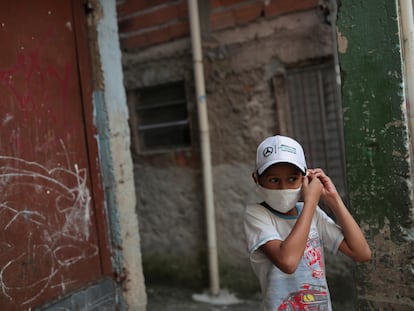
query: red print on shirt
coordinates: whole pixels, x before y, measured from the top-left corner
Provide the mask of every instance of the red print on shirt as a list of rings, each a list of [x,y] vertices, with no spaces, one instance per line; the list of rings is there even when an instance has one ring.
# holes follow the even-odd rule
[[[306,263],[312,271],[312,276],[319,279],[324,277],[324,264],[322,256],[321,246],[319,238],[316,233],[310,235],[307,241],[306,246],[304,253],[305,261]]]

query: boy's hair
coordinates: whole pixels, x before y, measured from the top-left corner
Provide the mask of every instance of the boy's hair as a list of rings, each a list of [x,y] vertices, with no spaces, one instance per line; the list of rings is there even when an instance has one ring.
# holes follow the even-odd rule
[[[260,175],[269,167],[274,164],[281,163],[288,163],[296,166],[305,176],[307,168],[306,162],[303,150],[300,144],[295,140],[291,138],[284,136],[278,135],[268,137],[260,143],[257,149],[256,162],[256,170],[258,175]]]

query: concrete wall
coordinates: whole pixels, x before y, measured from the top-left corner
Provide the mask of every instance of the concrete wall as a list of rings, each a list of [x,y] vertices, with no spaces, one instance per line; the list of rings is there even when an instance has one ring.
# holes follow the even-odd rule
[[[234,18],[240,6],[234,5],[227,9],[227,18],[217,18],[220,10],[212,5],[216,2],[211,1],[209,5],[201,4],[201,21],[203,37],[203,49],[212,156],[221,284],[243,295],[255,293],[259,290],[257,278],[253,275],[248,259],[242,228],[242,216],[245,204],[257,200],[251,175],[254,168],[255,150],[259,142],[267,135],[272,135],[278,130],[275,100],[270,80],[287,67],[326,57],[332,57],[333,47],[331,28],[326,22],[326,17],[314,1],[297,1],[297,6],[276,10],[278,0],[268,6],[260,2],[270,18],[262,18],[258,9],[254,18],[243,23]],[[191,44],[188,38],[182,35],[172,41],[171,37],[165,36],[162,43],[141,41],[146,31],[135,31],[136,35],[131,35],[134,23],[125,12],[126,2],[118,8],[120,15],[121,46],[123,50],[124,82],[128,93],[137,88],[184,80],[188,88],[188,101],[192,134],[192,144],[190,148],[153,154],[143,153],[135,146],[133,156],[137,197],[137,210],[140,220],[141,244],[146,282],[188,286],[199,289],[208,286],[205,224],[196,104],[194,90]],[[336,276],[344,274],[343,278],[336,278],[336,283],[345,292],[352,291],[352,282],[349,278],[349,262],[340,259],[331,265],[332,271]],[[147,31],[167,31],[158,24]],[[130,102],[131,121],[135,112],[134,102]],[[182,11],[177,9],[177,22]],[[144,12],[156,12],[156,8]]]
[[[408,127],[408,104],[405,100],[404,91],[404,81],[401,59],[401,44],[399,33],[397,1],[380,0],[356,1],[357,0],[343,1],[338,16],[339,55],[343,78],[343,96],[348,185],[352,210],[362,225],[373,250],[373,259],[370,264],[359,266],[357,276],[358,310],[414,310],[414,281],[413,258],[414,249],[413,228],[412,181],[410,133]]]
[[[119,284],[117,303],[119,310],[126,310],[141,311],[146,310],[146,295],[141,262],[140,240],[138,229],[138,220],[135,208],[136,202],[132,160],[130,150],[130,133],[128,123],[129,118],[124,86],[117,25],[115,1],[97,0],[89,3],[91,12],[89,17],[92,53],[92,60],[94,64],[94,94],[95,120],[99,135],[100,162],[105,189],[106,210],[111,233],[112,251],[112,261],[114,269],[114,279]]]

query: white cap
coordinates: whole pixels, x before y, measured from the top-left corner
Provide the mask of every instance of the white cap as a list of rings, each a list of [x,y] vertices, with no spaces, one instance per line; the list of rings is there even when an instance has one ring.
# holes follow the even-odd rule
[[[289,163],[294,165],[299,168],[302,173],[306,174],[307,167],[303,150],[301,146],[298,142],[291,138],[285,136],[277,135],[266,138],[257,148],[256,167],[258,174],[260,175],[269,167],[274,164],[279,163]]]

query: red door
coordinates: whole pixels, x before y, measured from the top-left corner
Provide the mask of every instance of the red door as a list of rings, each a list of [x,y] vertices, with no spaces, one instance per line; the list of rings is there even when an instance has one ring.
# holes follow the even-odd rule
[[[110,263],[104,219],[103,196],[99,178],[97,149],[92,121],[92,102],[87,45],[85,33],[85,20],[80,1],[74,0],[28,0],[12,1],[0,0],[0,234],[0,310],[28,310],[78,289],[110,272]]]

